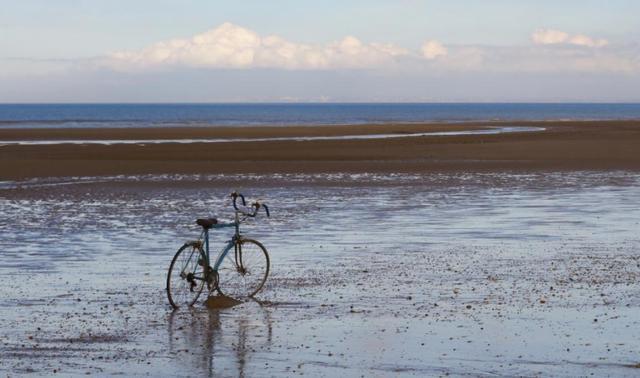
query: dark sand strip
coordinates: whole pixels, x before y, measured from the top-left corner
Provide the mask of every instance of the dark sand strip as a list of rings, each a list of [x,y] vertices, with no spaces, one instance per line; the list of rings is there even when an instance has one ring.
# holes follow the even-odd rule
[[[487,135],[431,136],[390,139],[246,142],[213,144],[203,143],[183,144],[175,143],[140,145],[70,145],[0,146],[0,180],[55,176],[84,176],[126,174],[205,173],[310,173],[337,172],[423,172],[468,171],[569,170],[609,170],[613,169],[640,170],[640,121],[574,121],[570,122],[524,122],[478,123],[458,125],[432,124],[398,124],[310,127],[189,128],[107,129],[0,129],[0,140],[102,139],[251,138],[392,133],[411,133],[452,130],[484,129],[488,126],[529,126],[547,128],[542,132]]]

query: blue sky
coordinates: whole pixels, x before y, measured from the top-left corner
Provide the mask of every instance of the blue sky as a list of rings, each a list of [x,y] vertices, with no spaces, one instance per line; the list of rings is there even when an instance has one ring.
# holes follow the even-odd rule
[[[32,0],[12,1],[0,0],[0,97],[0,102],[131,101],[340,101],[640,101],[640,56],[640,2],[628,0],[593,1],[497,0],[425,1],[411,0],[379,1],[209,1]],[[185,87],[192,83],[195,91],[171,94],[172,89]],[[517,83],[534,83],[536,88],[517,92]],[[242,81],[248,76],[264,85],[260,86]],[[263,87],[277,85],[277,91]],[[158,96],[158,90],[168,93]]]

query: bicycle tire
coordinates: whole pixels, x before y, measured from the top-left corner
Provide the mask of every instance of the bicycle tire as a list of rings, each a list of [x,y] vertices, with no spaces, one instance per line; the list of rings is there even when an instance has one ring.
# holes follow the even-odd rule
[[[199,243],[186,243],[177,251],[172,260],[167,275],[167,284],[166,289],[169,302],[174,309],[178,308],[184,305],[191,306],[197,301],[203,289],[205,280],[205,271],[206,267],[204,251]],[[180,270],[175,269],[180,261]]]
[[[268,276],[270,269],[270,261],[268,253],[265,247],[258,241],[251,239],[240,239],[229,253],[225,257],[218,269],[218,290],[220,294],[237,299],[241,299],[247,297],[252,297],[262,289]]]

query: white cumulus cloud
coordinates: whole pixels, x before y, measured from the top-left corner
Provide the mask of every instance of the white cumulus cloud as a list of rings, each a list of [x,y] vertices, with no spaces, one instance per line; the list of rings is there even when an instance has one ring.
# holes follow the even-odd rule
[[[292,42],[278,36],[261,36],[251,30],[229,23],[225,23],[213,29],[186,39],[174,39],[156,43],[138,51],[118,51],[109,56],[108,63],[112,68],[121,69],[141,68],[159,66],[176,66],[222,68],[259,68],[306,69],[365,68],[393,64],[397,58],[410,54],[408,50],[391,44],[365,43],[352,36],[347,36],[341,40],[322,45],[316,45]]]
[[[575,45],[591,47],[603,47],[609,44],[606,39],[594,39],[590,37],[583,35],[579,34],[573,36],[569,39],[569,43]]]
[[[550,29],[538,29],[531,36],[532,41],[536,44],[543,45],[566,44],[589,47],[603,47],[609,44],[606,39],[597,39],[581,34],[571,35],[568,33],[562,31]]]
[[[535,31],[532,35],[532,41],[536,44],[541,44],[545,45],[550,44],[557,44],[564,43],[569,39],[569,34],[561,31],[556,30],[544,29],[540,29]]]
[[[527,45],[503,46],[481,45],[444,45],[436,40],[426,40],[419,49],[410,50],[394,44],[365,42],[353,36],[348,36],[325,43],[310,44],[293,41],[274,35],[263,36],[249,29],[229,23],[224,23],[210,30],[185,38],[179,38],[162,41],[138,50],[120,51],[91,61],[90,66],[121,71],[180,70],[194,68],[221,69],[266,69],[311,71],[316,70],[337,70],[344,69],[385,71],[392,74],[476,72],[508,73],[519,72],[533,73],[540,72],[622,73],[629,74],[640,73],[640,57],[637,46],[612,45],[607,48],[599,48],[608,45],[607,40],[550,29],[538,29],[530,36],[535,46]]]
[[[422,46],[421,50],[424,58],[430,60],[435,59],[439,57],[445,56],[448,54],[448,50],[439,42],[434,40],[430,40],[425,42]]]

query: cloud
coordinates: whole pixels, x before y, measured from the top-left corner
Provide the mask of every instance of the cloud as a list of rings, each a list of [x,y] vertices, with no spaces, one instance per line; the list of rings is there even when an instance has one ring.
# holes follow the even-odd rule
[[[569,34],[561,31],[556,30],[542,29],[538,29],[533,33],[531,37],[534,43],[543,45],[554,44],[558,44],[566,42],[569,38]]]
[[[105,56],[68,66],[73,69],[104,70],[135,73],[146,72],[164,72],[194,69],[217,70],[270,70],[299,71],[369,70],[386,75],[445,75],[471,72],[480,73],[589,73],[640,74],[640,45],[611,45],[605,39],[595,39],[582,34],[570,34],[559,30],[539,29],[532,33],[533,45],[526,44],[507,46],[483,45],[444,45],[440,41],[427,39],[419,49],[412,50],[390,43],[365,42],[351,35],[325,43],[312,44],[293,41],[274,35],[263,36],[249,29],[230,23],[224,23],[212,29],[190,37],[165,40],[138,50],[119,51]],[[23,70],[17,66],[19,62],[13,62],[12,67]]]
[[[273,35],[263,36],[249,29],[229,23],[225,23],[208,31],[188,37],[165,40],[137,50],[120,51],[98,57],[71,59],[0,58],[0,101],[10,102],[107,101],[161,102],[323,101],[566,101],[578,100],[637,101],[640,78],[640,43],[621,44],[556,30],[537,30],[532,35],[533,44],[524,42],[518,45],[443,44],[439,41],[427,39],[417,49],[408,49],[394,44],[365,42],[351,35],[324,43],[308,44]]]
[[[569,39],[569,43],[575,45],[591,47],[603,47],[608,45],[610,43],[605,39],[593,39],[587,36],[578,34],[573,36]]]
[[[121,51],[110,54],[107,60],[109,66],[116,69],[144,68],[166,66],[175,66],[240,69],[245,68],[268,68],[309,70],[318,69],[360,68],[375,67],[394,64],[398,58],[409,54],[408,50],[391,44],[365,43],[352,36],[323,45],[316,45],[292,42],[275,35],[262,37],[253,31],[230,23],[225,23],[213,29],[186,39],[174,39],[157,43],[138,51]]]
[[[430,40],[425,42],[422,46],[421,50],[424,58],[430,60],[435,59],[439,57],[445,56],[448,54],[448,50],[439,42],[434,40]]]
[[[610,43],[605,39],[595,39],[582,34],[571,35],[568,33],[562,31],[550,29],[538,29],[532,34],[531,38],[535,45],[548,45],[565,44],[588,47],[595,47],[595,48],[607,46]]]

